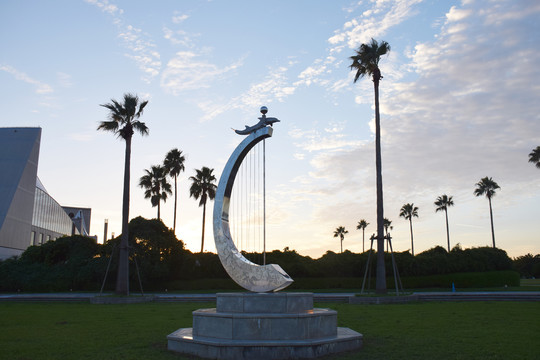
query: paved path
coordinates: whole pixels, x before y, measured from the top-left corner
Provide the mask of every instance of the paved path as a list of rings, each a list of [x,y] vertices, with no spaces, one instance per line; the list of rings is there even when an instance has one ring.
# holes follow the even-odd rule
[[[540,292],[532,291],[515,292],[505,291],[499,292],[417,292],[409,295],[393,296],[391,292],[386,296],[382,297],[372,296],[356,296],[356,293],[314,293],[314,301],[319,302],[335,302],[365,304],[400,303],[415,301],[540,301]],[[57,301],[72,302],[89,301],[93,298],[99,296],[99,293],[84,293],[71,292],[67,293],[30,293],[0,294],[0,301],[14,301],[18,302],[27,301]],[[158,293],[148,293],[146,294],[152,301],[161,302],[212,302],[216,301],[216,294],[180,294]],[[140,295],[140,293],[132,292],[133,298]],[[107,292],[106,296],[111,294]]]

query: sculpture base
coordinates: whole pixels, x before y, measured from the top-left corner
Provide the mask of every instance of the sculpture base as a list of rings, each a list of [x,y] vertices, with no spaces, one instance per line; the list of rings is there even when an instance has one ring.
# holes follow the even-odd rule
[[[211,359],[290,359],[313,358],[329,354],[357,349],[362,346],[362,335],[350,329],[337,327],[337,311],[325,309],[313,309],[313,295],[309,293],[239,293],[235,294],[217,294],[217,309],[201,309],[193,312],[193,328],[182,328],[167,336],[169,350]]]

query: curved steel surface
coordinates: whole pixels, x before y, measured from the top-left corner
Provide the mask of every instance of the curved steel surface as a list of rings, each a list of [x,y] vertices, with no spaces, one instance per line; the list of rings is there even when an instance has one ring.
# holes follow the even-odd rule
[[[269,127],[264,127],[252,133],[243,140],[234,151],[225,166],[218,185],[214,202],[213,224],[215,244],[221,263],[231,278],[242,287],[252,292],[268,292],[281,290],[293,282],[292,278],[278,265],[270,264],[262,266],[251,262],[240,253],[233,242],[229,225],[229,217],[230,197],[237,172],[244,158],[251,148],[264,139],[272,136],[273,129]]]

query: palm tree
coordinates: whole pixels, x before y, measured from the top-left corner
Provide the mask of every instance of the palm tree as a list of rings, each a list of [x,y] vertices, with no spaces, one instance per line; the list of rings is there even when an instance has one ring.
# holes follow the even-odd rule
[[[362,219],[358,222],[357,229],[359,230],[361,229],[363,233],[363,252],[365,252],[365,238],[364,240],[365,235],[365,231],[366,227],[370,224],[364,219]]]
[[[343,253],[343,248],[342,243],[344,239],[345,234],[349,233],[348,232],[343,226],[339,226],[334,232],[334,237],[338,237],[339,235],[341,242],[341,253]]]
[[[386,218],[383,219],[383,224],[385,232],[386,237],[388,240],[388,232],[389,228],[391,231],[393,228],[393,226],[391,226],[392,222],[392,221]],[[387,244],[387,253],[389,250],[389,239],[386,244]]]
[[[532,150],[532,151],[529,155],[529,162],[534,163],[537,168],[540,168],[540,146],[537,146],[536,148]]]
[[[129,217],[130,189],[130,170],[131,148],[132,137],[136,131],[143,135],[147,135],[149,131],[147,126],[139,120],[148,101],[139,102],[138,96],[129,93],[125,93],[122,105],[112,98],[110,103],[99,105],[109,109],[108,121],[102,121],[96,130],[111,131],[126,142],[125,156],[123,194],[122,217],[122,234],[120,243],[118,271],[115,293],[123,295],[129,295],[129,253],[128,240],[129,236],[128,229]]]
[[[198,170],[196,168],[196,176],[192,176],[189,178],[192,182],[190,189],[190,197],[194,197],[196,199],[200,199],[199,206],[203,206],[202,234],[201,247],[201,253],[203,252],[204,246],[205,220],[206,207],[206,203],[208,198],[211,200],[215,198],[216,190],[216,184],[215,186],[216,177],[212,174],[214,169],[211,169],[207,167],[203,167],[202,169]]]
[[[438,197],[436,201],[434,203],[436,207],[436,212],[443,211],[445,212],[446,221],[447,239],[448,252],[450,252],[449,228],[448,217],[448,212],[447,214],[448,207],[453,206],[454,204],[452,197],[453,196],[448,196],[445,194],[443,195]]]
[[[183,156],[181,151],[176,148],[169,151],[166,156],[164,160],[164,166],[169,176],[174,177],[174,194],[175,198],[174,205],[173,231],[174,233],[176,228],[177,208],[177,178],[181,171],[185,171],[184,163],[186,158]]]
[[[494,230],[493,219],[491,199],[495,194],[497,189],[500,189],[499,185],[491,178],[486,176],[479,181],[476,185],[476,189],[474,191],[474,196],[480,196],[484,195],[488,198],[489,204],[491,224],[492,240],[493,244],[493,248],[495,248],[495,241]]]
[[[399,216],[404,218],[410,222],[411,242],[411,250],[413,257],[414,255],[414,248],[413,235],[412,218],[414,217],[418,217],[418,207],[415,207],[413,203],[408,203],[404,205],[403,205],[400,211],[400,212]]]
[[[160,205],[161,201],[165,202],[169,194],[172,194],[171,187],[167,180],[167,172],[165,167],[157,165],[158,166],[151,166],[151,170],[145,169],[146,174],[140,178],[139,186],[145,189],[144,197],[151,200],[152,207],[157,207],[157,219],[160,220]]]
[[[382,77],[378,64],[381,57],[390,52],[390,45],[384,40],[379,44],[375,39],[371,39],[371,44],[361,44],[355,55],[349,58],[353,61],[349,68],[356,71],[354,79],[354,84],[360,78],[371,75],[374,85],[375,119],[376,170],[377,198],[377,260],[376,283],[376,293],[387,293],[384,257],[384,250],[383,221],[384,217],[383,202],[382,167],[380,136],[379,88],[379,83]]]

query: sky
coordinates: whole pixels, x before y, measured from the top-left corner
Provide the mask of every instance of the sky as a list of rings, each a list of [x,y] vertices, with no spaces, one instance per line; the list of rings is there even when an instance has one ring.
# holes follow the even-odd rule
[[[192,251],[200,251],[202,210],[189,194],[190,178],[202,166],[212,167],[218,179],[228,157],[243,138],[232,131],[256,123],[263,105],[282,122],[275,124],[273,137],[266,140],[266,250],[289,248],[316,258],[329,251],[340,252],[340,241],[332,235],[339,225],[348,229],[342,248],[362,252],[362,232],[355,228],[361,218],[367,220],[366,238],[376,231],[376,206],[373,83],[368,77],[353,83],[354,74],[349,67],[354,50],[372,38],[389,42],[392,51],[379,62],[383,78],[380,84],[384,216],[391,220],[394,252],[411,250],[409,221],[399,217],[400,207],[409,202],[418,207],[418,218],[412,218],[415,254],[438,245],[446,247],[445,213],[435,212],[434,200],[443,193],[453,197],[455,205],[448,210],[451,248],[459,243],[462,248],[492,246],[488,199],[474,196],[475,185],[482,177],[491,177],[501,186],[492,201],[496,244],[512,257],[540,253],[540,171],[528,161],[528,155],[540,142],[540,3],[536,0],[464,0],[460,1],[412,0],[331,1],[313,0],[240,1],[206,0],[164,1],[52,0],[3,0],[0,4],[0,127],[42,127],[38,175],[49,193],[62,205],[92,208],[91,232],[102,242],[104,219],[108,219],[110,233],[120,234],[125,143],[110,133],[95,130],[107,117],[107,109],[99,106],[130,92],[149,102],[141,119],[149,127],[149,136],[134,135],[132,147],[130,217],[156,218],[156,209],[145,199],[137,181],[150,166],[160,164],[168,151],[176,147],[186,155],[186,171],[180,174],[176,236]],[[214,252],[212,225],[212,202],[207,211],[205,250]],[[161,206],[162,220],[173,228],[173,197]]]

